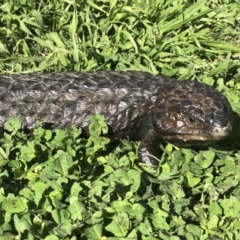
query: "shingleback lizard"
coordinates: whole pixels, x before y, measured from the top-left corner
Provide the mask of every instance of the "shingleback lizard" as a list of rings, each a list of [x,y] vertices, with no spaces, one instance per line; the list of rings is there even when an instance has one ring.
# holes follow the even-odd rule
[[[0,127],[12,116],[19,116],[26,128],[33,129],[36,125],[36,121],[40,120],[50,124],[52,128],[66,128],[74,125],[81,128],[87,133],[91,116],[98,113],[104,116],[112,134],[110,137],[112,141],[129,136],[131,140],[141,141],[138,152],[139,159],[148,165],[157,166],[157,161],[151,155],[159,157],[159,142],[166,141],[175,144],[201,144],[220,140],[228,136],[232,130],[232,109],[226,97],[213,88],[205,84],[194,81],[177,81],[161,75],[154,76],[148,73],[131,71],[126,72],[108,71],[81,73],[74,72],[21,74],[7,75],[0,75]]]

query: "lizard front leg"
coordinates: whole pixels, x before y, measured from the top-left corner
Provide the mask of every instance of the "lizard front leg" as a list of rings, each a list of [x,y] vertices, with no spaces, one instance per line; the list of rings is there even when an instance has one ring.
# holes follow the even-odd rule
[[[160,156],[160,150],[159,145],[162,140],[161,136],[158,134],[152,129],[145,135],[145,136],[142,140],[139,147],[138,152],[138,157],[141,161],[150,166],[155,168],[158,167],[159,163],[156,158],[159,158]]]

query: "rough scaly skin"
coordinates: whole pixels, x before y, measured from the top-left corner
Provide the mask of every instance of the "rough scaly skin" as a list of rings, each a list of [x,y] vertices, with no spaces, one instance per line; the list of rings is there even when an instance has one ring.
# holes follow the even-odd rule
[[[52,128],[66,128],[72,125],[83,128],[87,132],[91,116],[98,113],[104,116],[112,132],[111,139],[115,140],[129,136],[133,140],[141,140],[138,157],[148,165],[157,166],[157,161],[149,155],[158,156],[158,146],[161,141],[166,141],[176,144],[198,144],[211,142],[223,139],[231,133],[232,125],[232,112],[230,104],[224,96],[211,87],[201,83],[189,81],[176,81],[160,75],[154,76],[147,73],[130,71],[126,72],[104,71],[100,72],[78,73],[54,73],[7,75],[0,75],[0,127],[12,116],[19,116],[26,128],[33,129],[36,125],[36,121],[43,121],[50,124]]]

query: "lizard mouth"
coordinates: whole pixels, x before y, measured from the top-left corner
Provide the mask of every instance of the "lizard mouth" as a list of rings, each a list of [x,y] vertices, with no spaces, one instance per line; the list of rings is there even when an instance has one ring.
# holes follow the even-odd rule
[[[186,146],[187,145],[203,145],[214,142],[222,140],[226,138],[231,134],[232,130],[232,125],[229,121],[225,127],[213,127],[211,131],[192,131],[189,133],[187,132],[184,134],[179,133],[175,135],[166,135],[164,136],[164,140],[168,142],[173,144]]]

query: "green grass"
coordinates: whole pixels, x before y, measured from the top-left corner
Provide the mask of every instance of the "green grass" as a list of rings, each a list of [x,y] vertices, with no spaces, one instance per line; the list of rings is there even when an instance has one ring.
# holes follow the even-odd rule
[[[49,240],[62,239],[142,239],[146,240],[163,239],[240,239],[240,139],[240,103],[240,4],[238,0],[201,0],[191,1],[187,0],[83,1],[62,1],[52,0],[46,1],[4,0],[0,7],[0,73],[64,71],[122,70],[140,70],[155,73],[160,72],[168,76],[183,79],[194,79],[212,85],[228,97],[234,111],[234,132],[228,139],[204,149],[178,148],[169,144],[161,146],[163,152],[157,172],[137,162],[136,151],[138,144],[124,139],[119,146],[113,146],[104,135],[106,128],[103,119],[98,116],[92,119],[90,138],[86,139],[79,137],[81,130],[74,128],[52,132],[39,127],[32,135],[26,135],[18,119],[14,118],[5,124],[5,131],[0,130],[0,239],[45,239]]]

